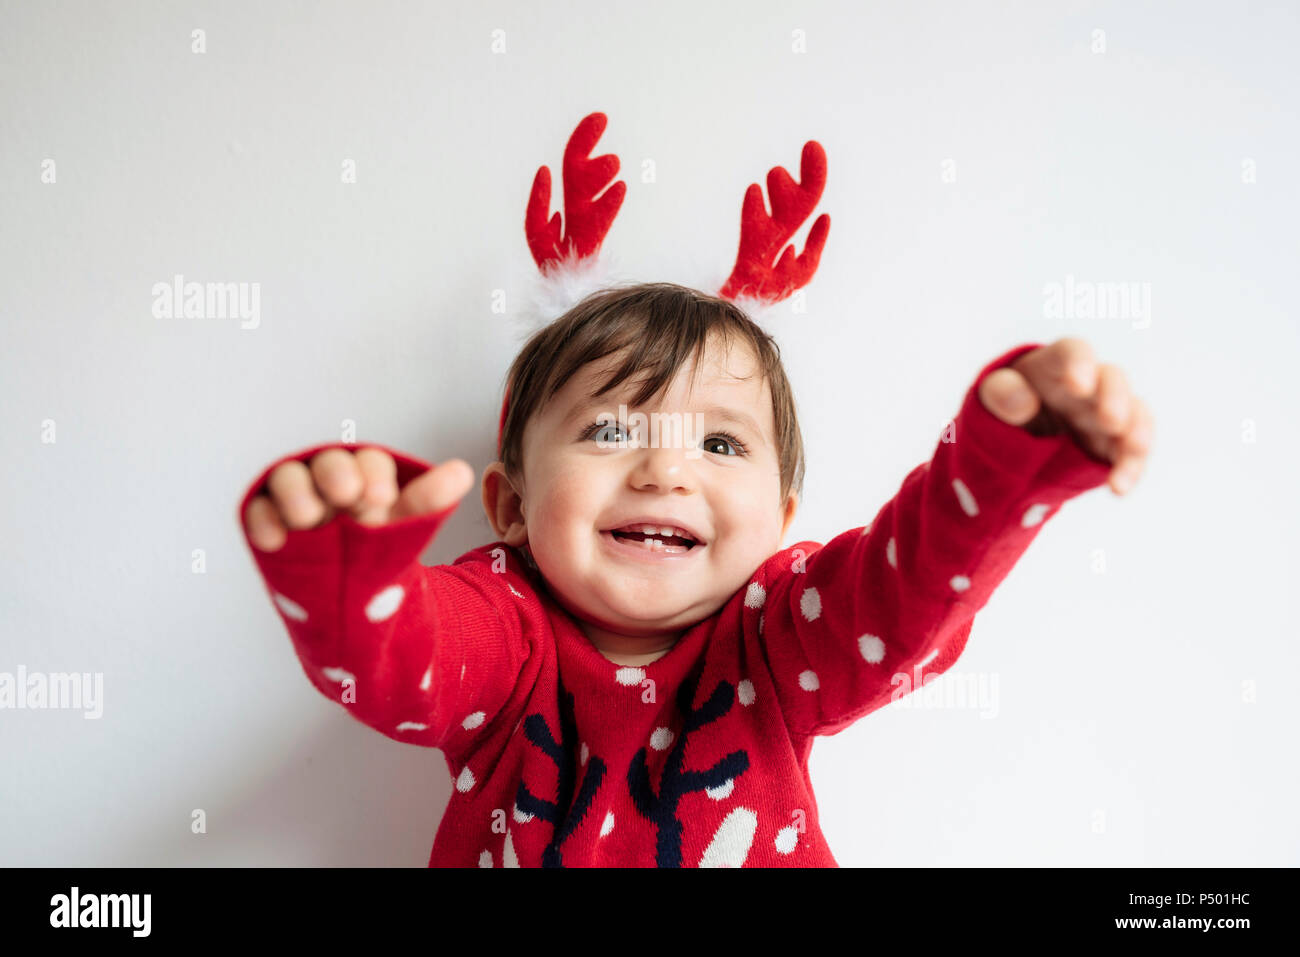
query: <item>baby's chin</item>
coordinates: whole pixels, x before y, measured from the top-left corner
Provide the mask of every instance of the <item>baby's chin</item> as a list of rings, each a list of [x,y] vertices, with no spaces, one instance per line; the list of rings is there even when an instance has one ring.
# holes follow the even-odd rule
[[[724,603],[716,601],[697,601],[684,603],[666,603],[637,607],[626,607],[620,603],[597,608],[573,601],[561,601],[570,612],[588,623],[623,635],[652,637],[666,633],[686,630],[718,611]]]
[[[681,610],[675,613],[653,618],[640,617],[633,619],[625,617],[603,618],[604,622],[601,626],[609,630],[630,636],[642,636],[649,637],[671,632],[687,630],[708,617],[711,612],[702,613],[692,608]]]
[[[708,592],[701,587],[702,573],[689,574],[684,570],[677,576],[666,576],[660,581],[644,578],[618,568],[610,569],[602,566],[594,569],[556,568],[554,577],[547,576],[544,562],[541,571],[548,590],[570,614],[592,625],[629,636],[655,636],[670,631],[683,631],[718,612],[744,583],[733,588],[720,590],[716,584]],[[610,596],[606,601],[593,601],[593,596]]]

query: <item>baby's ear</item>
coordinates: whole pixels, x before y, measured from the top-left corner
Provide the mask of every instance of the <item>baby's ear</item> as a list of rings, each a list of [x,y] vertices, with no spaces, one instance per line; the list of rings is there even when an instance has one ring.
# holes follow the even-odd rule
[[[484,509],[490,525],[497,536],[508,544],[517,547],[527,541],[521,498],[506,474],[503,463],[498,461],[492,463],[485,469],[481,486]]]
[[[789,494],[783,508],[781,535],[781,540],[784,541],[787,532],[797,510],[798,502],[798,494],[792,491]]]

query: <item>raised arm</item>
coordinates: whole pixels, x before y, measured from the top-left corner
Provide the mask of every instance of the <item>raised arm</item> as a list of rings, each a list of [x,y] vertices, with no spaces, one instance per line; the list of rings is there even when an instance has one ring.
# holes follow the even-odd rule
[[[897,689],[914,690],[925,677],[947,671],[966,645],[973,619],[1045,524],[1067,500],[1106,481],[1112,465],[1084,448],[1080,438],[1044,412],[1023,427],[1001,420],[980,399],[980,385],[996,370],[1008,368],[1040,345],[1020,345],[985,366],[966,393],[958,414],[942,435],[931,460],[916,467],[868,525],[841,534],[821,548],[805,542],[775,555],[760,571],[760,586],[749,605],[761,605],[758,627],[789,728],[800,734],[833,734],[890,701]],[[1025,408],[1027,420],[1038,408]]]
[[[504,548],[496,563],[459,559],[454,565],[423,566],[417,558],[467,491],[461,465],[432,466],[380,446],[318,445],[271,464],[247,490],[238,508],[245,536],[272,601],[286,627],[307,678],[323,694],[369,726],[398,741],[442,748],[450,755],[460,752],[509,697],[528,651],[520,599],[529,587],[516,555]]]

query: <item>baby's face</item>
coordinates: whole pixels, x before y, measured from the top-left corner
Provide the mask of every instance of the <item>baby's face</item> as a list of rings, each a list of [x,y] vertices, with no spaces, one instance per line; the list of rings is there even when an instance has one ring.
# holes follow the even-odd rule
[[[628,406],[626,414],[644,413],[645,422],[630,421],[619,413],[635,393],[638,382],[620,383],[600,398],[591,397],[622,356],[608,356],[581,369],[526,428],[523,441],[524,488],[520,505],[530,552],[555,598],[579,619],[620,634],[647,637],[681,630],[717,611],[780,546],[795,507],[794,495],[780,501],[780,472],[770,389],[749,347],[736,343],[727,356],[719,340],[711,341],[692,391],[695,367],[689,360],[665,393],[639,408]],[[617,535],[611,530],[646,525],[685,528],[697,542],[691,547],[660,547],[635,541],[643,535]],[[665,428],[663,417],[675,413],[681,428]],[[651,412],[662,417],[656,443]],[[603,412],[609,425],[596,425]],[[665,539],[659,531],[644,538]]]

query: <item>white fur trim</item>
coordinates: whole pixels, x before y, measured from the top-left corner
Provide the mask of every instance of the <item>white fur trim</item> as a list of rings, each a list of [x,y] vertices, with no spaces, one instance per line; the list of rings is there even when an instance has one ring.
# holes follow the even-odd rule
[[[745,312],[752,321],[770,335],[775,334],[783,319],[787,317],[789,309],[788,301],[784,300],[773,303],[765,300],[756,299],[745,296],[740,296],[731,301]]]
[[[511,285],[522,291],[514,309],[507,310],[520,343],[565,313],[587,296],[597,291],[638,281],[622,273],[618,259],[603,248],[594,256],[579,260],[573,252],[565,259],[551,266],[547,274],[543,274],[530,256],[527,261],[529,272]],[[767,333],[775,335],[789,317],[789,299],[774,302],[740,295],[731,301]],[[717,295],[722,283],[711,281],[692,287],[710,295]]]
[[[524,291],[517,309],[510,314],[521,342],[562,315],[591,293],[618,284],[616,260],[603,249],[594,256],[579,260],[573,252],[564,260],[551,266],[547,274],[543,274],[529,258],[530,274],[519,285]]]
[[[775,335],[785,319],[789,316],[789,298],[774,303],[745,295],[741,295],[729,300],[741,309],[756,324],[770,335]],[[694,288],[711,295],[718,296],[728,277],[711,274],[708,279]]]

